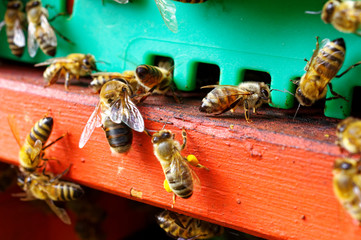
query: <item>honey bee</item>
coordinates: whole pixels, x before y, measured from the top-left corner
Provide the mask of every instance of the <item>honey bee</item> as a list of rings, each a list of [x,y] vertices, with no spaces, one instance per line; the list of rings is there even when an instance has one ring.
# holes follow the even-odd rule
[[[186,131],[183,129],[182,133],[183,141],[182,145],[174,139],[175,135],[171,131],[167,130],[161,130],[152,135],[152,141],[155,155],[159,161],[162,167],[165,176],[165,180],[164,185],[167,191],[173,192],[173,204],[175,201],[175,197],[176,195],[182,198],[188,198],[192,196],[193,192],[193,186],[194,180],[198,181],[197,175],[193,171],[189,166],[188,163],[194,166],[208,170],[209,169],[203,166],[204,165],[199,164],[197,158],[191,161],[181,155],[181,151],[185,148],[187,138]]]
[[[21,57],[23,53],[25,45],[25,36],[23,32],[23,26],[25,19],[25,15],[22,11],[23,7],[23,2],[16,0],[12,0],[14,1],[9,1],[7,5],[7,9],[5,13],[5,19],[0,24],[0,31],[5,24],[6,26],[6,32],[9,46],[12,53],[13,54],[18,57]]]
[[[349,213],[353,218],[361,222],[361,187],[360,162],[353,159],[347,158],[343,158],[341,159],[336,159],[333,169],[333,186],[334,192],[338,200]]]
[[[206,239],[218,236],[223,234],[224,228],[221,226],[204,221],[190,217],[188,216],[165,210],[156,216],[157,222],[164,231],[169,235],[174,238],[179,239]]]
[[[30,0],[26,5],[27,18],[28,22],[28,50],[31,57],[35,56],[40,45],[41,50],[46,54],[51,56],[55,56],[56,52],[57,43],[57,39],[54,30],[48,21],[49,14],[47,9],[43,7],[41,0]]]
[[[348,117],[342,121],[337,125],[337,129],[336,133],[337,139],[336,143],[341,147],[345,149],[352,154],[361,153],[361,120],[356,118],[350,117]]]
[[[178,23],[176,17],[176,7],[172,0],[155,0],[155,2],[168,29],[175,33],[179,32],[178,31]],[[206,0],[175,0],[175,1],[184,3],[188,3],[192,4],[197,3],[202,3],[208,1]]]
[[[90,86],[93,90],[95,92],[99,92],[104,84],[114,79],[122,79],[126,81],[132,89],[133,93],[137,93],[140,89],[140,85],[137,80],[135,76],[135,72],[133,71],[124,71],[123,73],[113,72],[98,72],[91,74],[91,75],[93,79],[90,84]]]
[[[295,95],[301,106],[309,106],[313,105],[315,101],[319,100],[325,97],[327,92],[327,84],[330,88],[330,92],[336,97],[328,98],[327,100],[338,98],[346,99],[340,95],[333,91],[331,81],[335,77],[340,77],[357,65],[361,64],[361,61],[351,66],[342,73],[336,76],[343,64],[346,50],[345,43],[343,38],[339,38],[330,42],[328,39],[323,40],[321,44],[321,49],[319,46],[318,37],[317,36],[316,48],[311,59],[307,64],[305,68],[306,73],[302,76],[300,80],[295,82],[298,86]]]
[[[349,1],[335,0],[331,0],[326,2],[322,10],[321,18],[326,24],[330,23],[339,31],[347,33],[354,33],[361,36],[361,1]]]
[[[160,62],[159,66],[145,65],[140,65],[136,68],[135,73],[136,78],[141,86],[145,87],[145,95],[144,93],[140,101],[140,102],[144,101],[147,97],[153,93],[153,92],[159,94],[164,94],[171,90],[174,98],[178,104],[180,101],[174,92],[175,86],[173,80],[173,68],[172,64],[168,61],[165,62]]]
[[[102,126],[105,132],[110,148],[113,153],[123,153],[129,150],[132,140],[132,129],[139,132],[144,132],[144,121],[142,116],[136,106],[132,101],[130,96],[132,96],[132,91],[128,84],[120,79],[110,81],[104,84],[100,93],[100,100],[91,116],[90,117],[82,133],[79,143],[79,148],[83,148],[90,137],[95,128]]]
[[[210,114],[218,115],[233,109],[242,104],[244,109],[245,118],[247,122],[251,122],[249,119],[249,110],[252,109],[255,114],[257,108],[261,106],[262,104],[271,102],[269,86],[262,82],[241,82],[238,86],[224,85],[215,85],[203,86],[202,88],[215,88],[210,92],[208,93],[206,97],[202,99],[202,104],[199,109],[202,113],[203,112]]]
[[[54,84],[61,76],[65,76],[65,89],[68,90],[69,82],[74,76],[77,80],[81,77],[87,76],[91,74],[92,72],[97,70],[96,66],[96,62],[94,56],[90,54],[85,54],[76,53],[68,55],[67,57],[62,57],[49,59],[44,62],[36,64],[35,67],[50,65],[45,70],[43,75],[44,79],[48,86]]]
[[[36,122],[30,132],[27,136],[24,144],[22,146],[19,136],[15,120],[11,114],[8,118],[8,122],[14,136],[20,148],[19,154],[20,170],[27,172],[34,172],[39,166],[41,160],[46,160],[43,158],[44,154],[44,150],[56,142],[63,138],[65,134],[61,136],[46,146],[44,146],[50,136],[51,132],[53,128],[53,117],[45,117]]]
[[[44,200],[52,210],[63,222],[67,224],[71,224],[71,220],[65,210],[56,206],[53,201],[70,201],[79,199],[84,193],[84,192],[80,185],[74,183],[58,180],[68,172],[69,168],[62,173],[54,177],[53,174],[44,172],[40,173],[31,173],[29,174],[19,173],[18,178],[18,184],[25,192],[12,195],[16,197],[21,197],[21,201]]]

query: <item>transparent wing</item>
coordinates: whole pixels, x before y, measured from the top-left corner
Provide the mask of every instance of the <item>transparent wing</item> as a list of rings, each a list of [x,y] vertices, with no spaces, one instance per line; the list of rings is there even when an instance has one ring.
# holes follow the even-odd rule
[[[57,58],[52,58],[46,60],[46,61],[33,65],[36,67],[42,66],[46,66],[54,63],[73,63],[77,62],[71,59],[69,59],[65,57],[59,57]]]
[[[176,17],[176,7],[174,3],[170,0],[155,0],[155,2],[167,27],[173,32],[176,33],[178,32],[178,25]]]
[[[34,23],[29,23],[28,28],[28,38],[27,42],[28,46],[28,52],[30,56],[30,57],[34,57],[36,54],[39,47],[38,42],[37,44],[35,36],[36,28]]]
[[[8,123],[12,133],[17,142],[20,148],[21,147],[22,147],[21,141],[20,140],[18,128],[16,123],[15,116],[13,115],[8,115]]]
[[[198,176],[195,171],[191,168],[186,158],[182,156],[179,150],[178,149],[174,155],[174,158],[173,158],[170,166],[172,170],[173,168],[176,176],[180,176],[181,179],[180,180],[182,184],[188,179],[184,178],[182,177],[184,176],[191,175],[193,183],[193,186],[200,186],[200,181]],[[185,165],[182,167],[180,166]]]
[[[42,142],[40,140],[36,140],[34,146],[31,151],[30,155],[30,159],[33,160],[37,157],[38,157],[40,153],[42,150]]]
[[[44,32],[44,37],[46,37],[45,41],[50,45],[54,47],[58,46],[57,45],[57,39],[55,33],[53,29],[49,23],[47,18],[43,13],[40,18],[41,27]]]
[[[64,209],[57,207],[51,199],[46,199],[45,201],[54,213],[66,224],[70,225],[71,223],[71,221],[67,213]]]
[[[25,36],[22,29],[19,18],[15,21],[14,32],[14,43],[19,47],[24,47],[25,45]]]
[[[101,108],[100,106],[100,102],[99,102],[96,107],[92,114],[88,120],[84,128],[81,136],[79,142],[79,148],[83,148],[85,144],[86,144],[93,132],[95,128],[95,127],[99,127],[102,125],[101,120],[100,112]]]
[[[121,4],[125,4],[129,3],[129,0],[113,0],[116,2]]]
[[[5,21],[1,21],[3,22],[0,22],[0,32],[1,30],[5,25]]]
[[[124,122],[127,125],[134,130],[139,132],[143,132],[144,130],[144,121],[142,116],[135,104],[133,103],[128,95],[125,95],[125,97],[123,101],[122,100],[118,100],[117,102],[113,104],[110,110],[110,118],[113,122],[118,123]]]

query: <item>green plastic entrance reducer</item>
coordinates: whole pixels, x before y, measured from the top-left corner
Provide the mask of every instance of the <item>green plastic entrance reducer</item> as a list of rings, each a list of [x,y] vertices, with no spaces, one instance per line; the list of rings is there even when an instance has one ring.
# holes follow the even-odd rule
[[[141,64],[153,64],[157,56],[171,57],[175,62],[174,80],[178,89],[184,91],[195,91],[197,84],[197,76],[202,68],[216,69],[220,84],[229,84],[236,85],[243,81],[249,81],[247,72],[251,70],[253,74],[269,75],[270,88],[294,92],[296,87],[290,80],[300,77],[304,74],[305,58],[310,59],[316,44],[316,36],[333,40],[340,37],[345,39],[347,51],[345,62],[340,72],[361,59],[361,38],[351,34],[340,33],[331,26],[323,23],[319,15],[305,14],[305,11],[321,11],[324,2],[308,0],[295,2],[283,0],[268,1],[264,0],[255,1],[245,0],[232,1],[226,0],[210,0],[201,4],[186,4],[174,2],[177,8],[178,33],[173,33],[167,29],[153,0],[136,0],[124,5],[106,0],[103,6],[101,0],[78,0],[74,2],[72,15],[67,17],[59,17],[50,24],[76,44],[74,46],[58,37],[58,47],[56,57],[61,57],[76,52],[93,54],[99,60],[111,63],[111,65],[97,65],[102,71],[116,71],[133,70],[135,65],[126,60],[135,57]],[[334,90],[347,98],[348,102],[341,99],[326,101],[325,116],[340,118],[346,117],[355,109],[351,109],[354,91],[361,83],[361,66],[352,70],[341,78],[332,80]],[[4,29],[0,34],[0,57],[31,63],[37,63],[49,58],[39,50],[35,58],[31,59],[26,51],[20,59],[10,53]],[[272,106],[279,108],[292,108],[296,102],[291,94],[272,91]],[[43,5],[49,4],[55,7],[49,9],[50,17],[65,10],[65,1],[43,0]],[[6,4],[0,4],[0,15],[3,16]],[[202,74],[214,74],[215,71],[206,71]],[[202,85],[217,84],[214,82],[206,82]]]

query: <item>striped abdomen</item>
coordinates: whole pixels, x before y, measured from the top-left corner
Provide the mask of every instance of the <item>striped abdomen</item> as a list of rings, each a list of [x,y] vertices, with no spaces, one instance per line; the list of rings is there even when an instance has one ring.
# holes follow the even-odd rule
[[[120,124],[112,122],[108,116],[103,123],[103,128],[105,132],[106,136],[112,152],[120,153],[124,153],[128,151],[130,148],[132,143],[133,135],[132,129],[128,127],[125,123],[121,122]]]
[[[57,46],[56,42],[56,38],[55,34],[51,28],[46,30],[40,27],[37,27],[35,34],[35,36],[36,40],[39,45],[40,49],[47,55],[51,56],[55,56],[56,52],[56,48]],[[53,42],[55,41],[55,45]],[[48,32],[51,31],[53,32]]]
[[[227,109],[235,107],[238,103],[237,98],[238,100],[240,96],[235,89],[236,88],[226,87],[217,87],[212,90],[212,91],[208,93],[206,97],[202,99],[202,104],[199,109],[201,112],[210,113],[218,113],[222,112]]]
[[[331,79],[335,77],[340,68],[341,68],[344,61],[346,48],[345,49],[345,44],[344,39],[340,38],[326,44],[322,49],[320,49],[314,61],[314,64],[310,65],[311,70],[315,71],[320,77],[330,81]]]
[[[189,4],[202,3],[208,1],[206,0],[173,0],[176,1],[184,3],[191,3]]]
[[[51,117],[45,117],[43,118],[37,122],[31,130],[31,132],[27,135],[26,139],[26,143],[33,147],[36,141],[36,140],[40,140],[42,143],[44,145],[50,136],[53,126],[53,118]]]
[[[150,88],[152,88],[158,85],[160,86],[156,87],[161,91],[169,88],[170,81],[167,78],[166,72],[162,69],[154,66],[148,65],[141,65],[137,67],[135,72],[138,79],[143,86]]]
[[[50,85],[55,83],[59,78],[62,73],[62,69],[63,69],[62,65],[59,63],[52,63],[54,64],[49,65],[45,70],[43,74],[43,78],[44,78],[46,84]]]
[[[184,198],[188,198],[192,196],[193,192],[193,177],[190,169],[186,161],[184,160],[180,160],[175,164],[171,164],[169,167],[163,168],[165,176],[168,182],[170,188],[173,192],[175,194],[180,197]]]
[[[46,183],[45,187],[48,197],[49,198],[55,201],[67,201],[76,200],[80,198],[84,193],[84,192],[80,185],[74,183],[62,181],[58,181],[60,182],[52,183]]]
[[[168,234],[175,238],[190,239],[207,239],[216,236],[221,235],[224,231],[224,227],[217,225],[197,219],[191,217],[176,213],[168,211],[164,211],[157,216],[157,221],[161,228],[165,230]]]

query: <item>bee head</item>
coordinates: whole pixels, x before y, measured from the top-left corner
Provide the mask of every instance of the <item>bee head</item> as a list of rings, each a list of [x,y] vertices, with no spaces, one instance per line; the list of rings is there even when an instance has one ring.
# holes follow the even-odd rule
[[[21,1],[9,1],[7,7],[7,9],[19,10],[23,8],[23,5]]]
[[[268,85],[264,83],[260,83],[260,92],[261,96],[260,96],[263,101],[267,103],[269,103],[271,99],[270,98],[270,90]]]
[[[41,7],[42,4],[40,0],[32,0],[34,1],[29,1],[26,5],[26,11],[28,12],[30,10],[34,8],[34,9],[38,7]]]
[[[332,18],[335,11],[335,10],[340,3],[338,0],[330,0],[324,5],[321,16],[322,20],[326,23],[330,23]]]
[[[295,96],[299,103],[303,106],[309,106],[313,105],[314,101],[310,99],[305,96],[304,95],[300,87],[299,87],[296,89]]]
[[[82,61],[82,69],[87,72],[92,72],[93,70],[97,70],[96,65],[95,57],[94,56],[90,54],[86,54],[83,60]]]
[[[358,120],[352,117],[349,117],[345,119],[340,122],[337,126],[337,128],[336,133],[338,134],[342,134],[345,130],[348,124],[349,124],[354,121],[356,121]]]
[[[169,139],[173,139],[174,138],[174,134],[170,133],[172,132],[168,130],[162,130],[158,132],[154,134],[153,133],[152,139],[152,143],[155,144],[165,141]]]
[[[355,174],[360,172],[360,166],[359,161],[349,158],[340,158],[335,160],[333,168],[334,173],[338,173],[341,172],[349,174]]]

